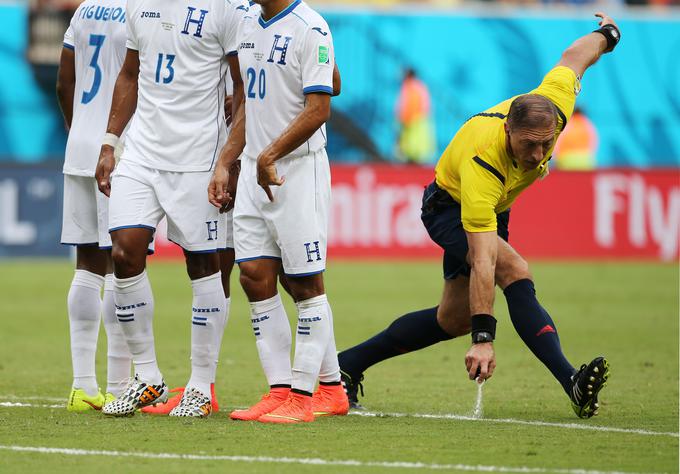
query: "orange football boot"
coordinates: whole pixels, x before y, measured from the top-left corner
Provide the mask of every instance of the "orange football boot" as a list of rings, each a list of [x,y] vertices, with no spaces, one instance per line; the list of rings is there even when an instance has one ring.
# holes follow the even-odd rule
[[[263,395],[259,402],[247,409],[237,410],[233,411],[230,415],[230,418],[234,420],[249,421],[256,421],[263,415],[275,409],[281,405],[287,400],[291,388],[283,387],[278,387],[276,388],[271,388],[269,393]]]
[[[175,407],[179,405],[185,389],[185,387],[177,387],[170,390],[170,393],[176,393],[176,395],[170,397],[166,403],[160,403],[154,406],[152,404],[141,409],[143,413],[159,415],[168,415]],[[214,383],[210,385],[211,393],[211,397],[212,413],[215,413],[219,411],[219,407],[215,391]]]
[[[334,385],[320,384],[312,398],[312,410],[315,417],[322,416],[342,416],[347,415],[349,408],[349,401],[344,389],[340,383]]]
[[[288,398],[284,403],[274,410],[258,418],[258,422],[269,423],[295,423],[310,422],[314,421],[314,415],[312,409],[312,397],[296,393],[291,391]]]

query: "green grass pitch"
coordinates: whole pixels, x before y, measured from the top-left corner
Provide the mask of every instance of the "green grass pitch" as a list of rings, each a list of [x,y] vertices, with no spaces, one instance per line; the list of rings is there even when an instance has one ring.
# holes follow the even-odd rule
[[[383,416],[324,419],[302,426],[273,426],[229,421],[228,408],[253,403],[266,389],[250,327],[246,301],[234,273],[232,309],[223,344],[216,388],[222,411],[206,420],[183,420],[137,415],[128,419],[108,419],[97,413],[74,415],[55,405],[64,404],[71,382],[66,296],[73,272],[70,261],[1,261],[0,267],[0,472],[252,472],[256,473],[461,471],[508,472],[672,472],[678,472],[678,266],[646,263],[536,263],[532,266],[539,298],[554,318],[568,359],[578,365],[602,353],[610,359],[612,377],[601,395],[600,415],[590,420],[576,419],[561,388],[522,343],[512,327],[501,293],[497,299],[498,337],[496,374],[484,387],[484,419],[476,421],[459,418],[472,413],[477,387],[466,378],[463,359],[470,340],[466,337],[387,361],[366,372],[364,405]],[[326,277],[329,298],[333,307],[338,348],[345,348],[373,335],[402,313],[436,304],[441,291],[440,262],[331,262]],[[170,386],[183,385],[189,377],[190,287],[181,263],[151,263],[149,271],[156,302],[155,330],[159,364]],[[105,386],[105,334],[101,331],[97,366],[99,384]],[[16,447],[78,449],[81,455],[73,451],[44,452],[18,451]],[[412,414],[458,415],[422,418]],[[292,305],[287,305],[291,321],[295,315]]]

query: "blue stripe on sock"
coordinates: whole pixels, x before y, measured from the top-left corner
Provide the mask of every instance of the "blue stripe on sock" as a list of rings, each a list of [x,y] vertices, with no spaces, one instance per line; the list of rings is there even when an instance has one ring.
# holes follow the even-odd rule
[[[204,323],[196,322],[195,321],[191,323],[194,325],[203,326],[207,326],[207,323]]]

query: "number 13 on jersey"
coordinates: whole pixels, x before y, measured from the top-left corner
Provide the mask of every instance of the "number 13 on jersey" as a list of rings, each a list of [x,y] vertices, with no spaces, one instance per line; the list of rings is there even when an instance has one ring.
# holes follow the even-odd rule
[[[155,76],[155,82],[158,83],[168,84],[172,82],[174,78],[174,72],[173,63],[175,59],[175,54],[167,54],[159,53],[158,55],[157,66]],[[162,65],[165,63],[165,66]]]

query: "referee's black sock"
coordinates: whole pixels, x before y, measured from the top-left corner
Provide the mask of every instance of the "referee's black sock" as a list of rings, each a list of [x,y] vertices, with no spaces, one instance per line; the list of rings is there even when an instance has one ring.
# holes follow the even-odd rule
[[[341,370],[347,373],[353,378],[358,377],[369,367],[383,360],[402,354],[421,349],[439,342],[454,338],[443,330],[437,321],[437,307],[409,313],[395,320],[388,328],[362,343],[338,354],[338,359]]]
[[[537,300],[533,282],[527,278],[512,283],[505,288],[504,292],[512,322],[517,332],[525,343],[539,360],[547,367],[568,393],[571,387],[571,377],[575,371],[563,354],[555,325],[550,316]]]

